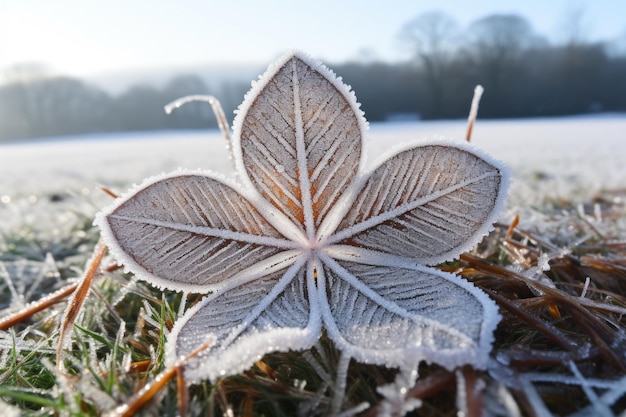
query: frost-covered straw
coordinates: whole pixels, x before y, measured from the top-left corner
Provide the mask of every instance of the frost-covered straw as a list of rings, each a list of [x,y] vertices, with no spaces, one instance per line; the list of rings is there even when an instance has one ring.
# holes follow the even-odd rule
[[[590,282],[590,277],[586,277],[584,285],[580,295],[580,298],[585,298]]]
[[[234,162],[232,150],[232,141],[228,124],[224,111],[219,100],[212,96],[208,95],[188,95],[175,100],[163,107],[165,111],[168,115],[175,109],[179,108],[188,102],[199,101],[207,102],[211,105],[216,118],[218,125],[227,144],[226,145],[229,156],[234,169]]]
[[[466,137],[466,141],[470,142],[472,132],[474,123],[476,119],[480,101],[483,93],[484,89],[481,85],[477,85],[474,90],[474,93],[468,118],[468,125]]]

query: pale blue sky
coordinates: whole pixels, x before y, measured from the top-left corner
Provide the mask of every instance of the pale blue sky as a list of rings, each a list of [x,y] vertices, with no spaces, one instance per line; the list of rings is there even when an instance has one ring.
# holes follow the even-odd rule
[[[524,0],[512,1],[480,0],[415,0],[411,1],[317,0],[303,2],[284,0],[180,0],[118,0],[96,1],[72,0],[0,0],[0,69],[23,61],[45,63],[57,71],[80,76],[87,76],[119,70],[218,63],[268,63],[287,50],[294,48],[305,50],[317,58],[335,62],[357,57],[366,49],[373,52],[376,57],[387,60],[403,59],[405,55],[397,40],[397,33],[405,22],[425,11],[439,10],[447,13],[463,27],[476,19],[492,13],[517,13],[528,18],[536,31],[554,40],[562,36],[566,18],[576,8],[584,10],[583,26],[589,39],[608,39],[626,35],[626,0]]]

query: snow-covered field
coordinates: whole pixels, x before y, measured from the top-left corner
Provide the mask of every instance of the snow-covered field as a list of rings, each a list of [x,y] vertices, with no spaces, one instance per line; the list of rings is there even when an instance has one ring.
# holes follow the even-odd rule
[[[94,212],[100,204],[107,204],[110,198],[96,190],[95,183],[107,185],[120,192],[146,177],[180,168],[214,170],[231,176],[231,166],[224,140],[217,130],[199,131],[132,133],[38,140],[0,145],[0,230],[10,228],[20,214],[53,209],[49,201],[70,195],[90,201]],[[591,117],[572,117],[524,120],[477,121],[471,143],[508,164],[514,174],[508,207],[517,209],[535,205],[549,198],[563,198],[576,201],[588,199],[601,190],[626,190],[626,115],[602,115]],[[445,138],[462,142],[467,124],[464,120],[447,121],[376,123],[371,125],[365,148],[368,160],[373,162],[402,142]]]

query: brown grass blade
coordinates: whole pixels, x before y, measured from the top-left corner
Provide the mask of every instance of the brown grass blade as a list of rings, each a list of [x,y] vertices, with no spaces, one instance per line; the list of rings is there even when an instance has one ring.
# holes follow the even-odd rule
[[[87,296],[107,249],[103,242],[99,241],[95,248],[94,253],[88,264],[88,266],[83,277],[79,283],[70,300],[62,321],[57,350],[57,367],[60,371],[64,369],[64,364],[62,354],[66,342],[69,335],[69,330],[73,325],[81,310],[83,304]]]
[[[70,295],[76,290],[78,283],[74,283],[66,286],[53,293],[46,296],[41,299],[29,304],[23,309],[15,313],[6,316],[0,319],[0,330],[6,330],[27,319],[33,315],[55,304],[62,302],[66,297]]]

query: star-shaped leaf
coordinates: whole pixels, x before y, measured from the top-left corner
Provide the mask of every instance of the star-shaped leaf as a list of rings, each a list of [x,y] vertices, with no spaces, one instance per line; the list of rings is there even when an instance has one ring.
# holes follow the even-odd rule
[[[112,252],[132,273],[156,286],[185,291],[212,292],[177,321],[168,339],[167,353],[170,364],[197,348],[209,337],[217,340],[213,346],[188,361],[185,374],[192,380],[213,379],[243,371],[268,352],[310,348],[320,336],[323,327],[341,351],[363,362],[395,366],[421,359],[436,362],[449,369],[464,364],[484,367],[499,317],[495,303],[470,283],[454,275],[427,266],[450,260],[477,243],[488,231],[502,207],[509,178],[503,165],[467,146],[437,143],[404,148],[368,172],[363,167],[361,149],[367,126],[354,95],[331,71],[302,53],[295,52],[274,63],[248,93],[234,123],[233,150],[240,186],[209,172],[180,172],[150,179],[98,215],[97,221]]]

